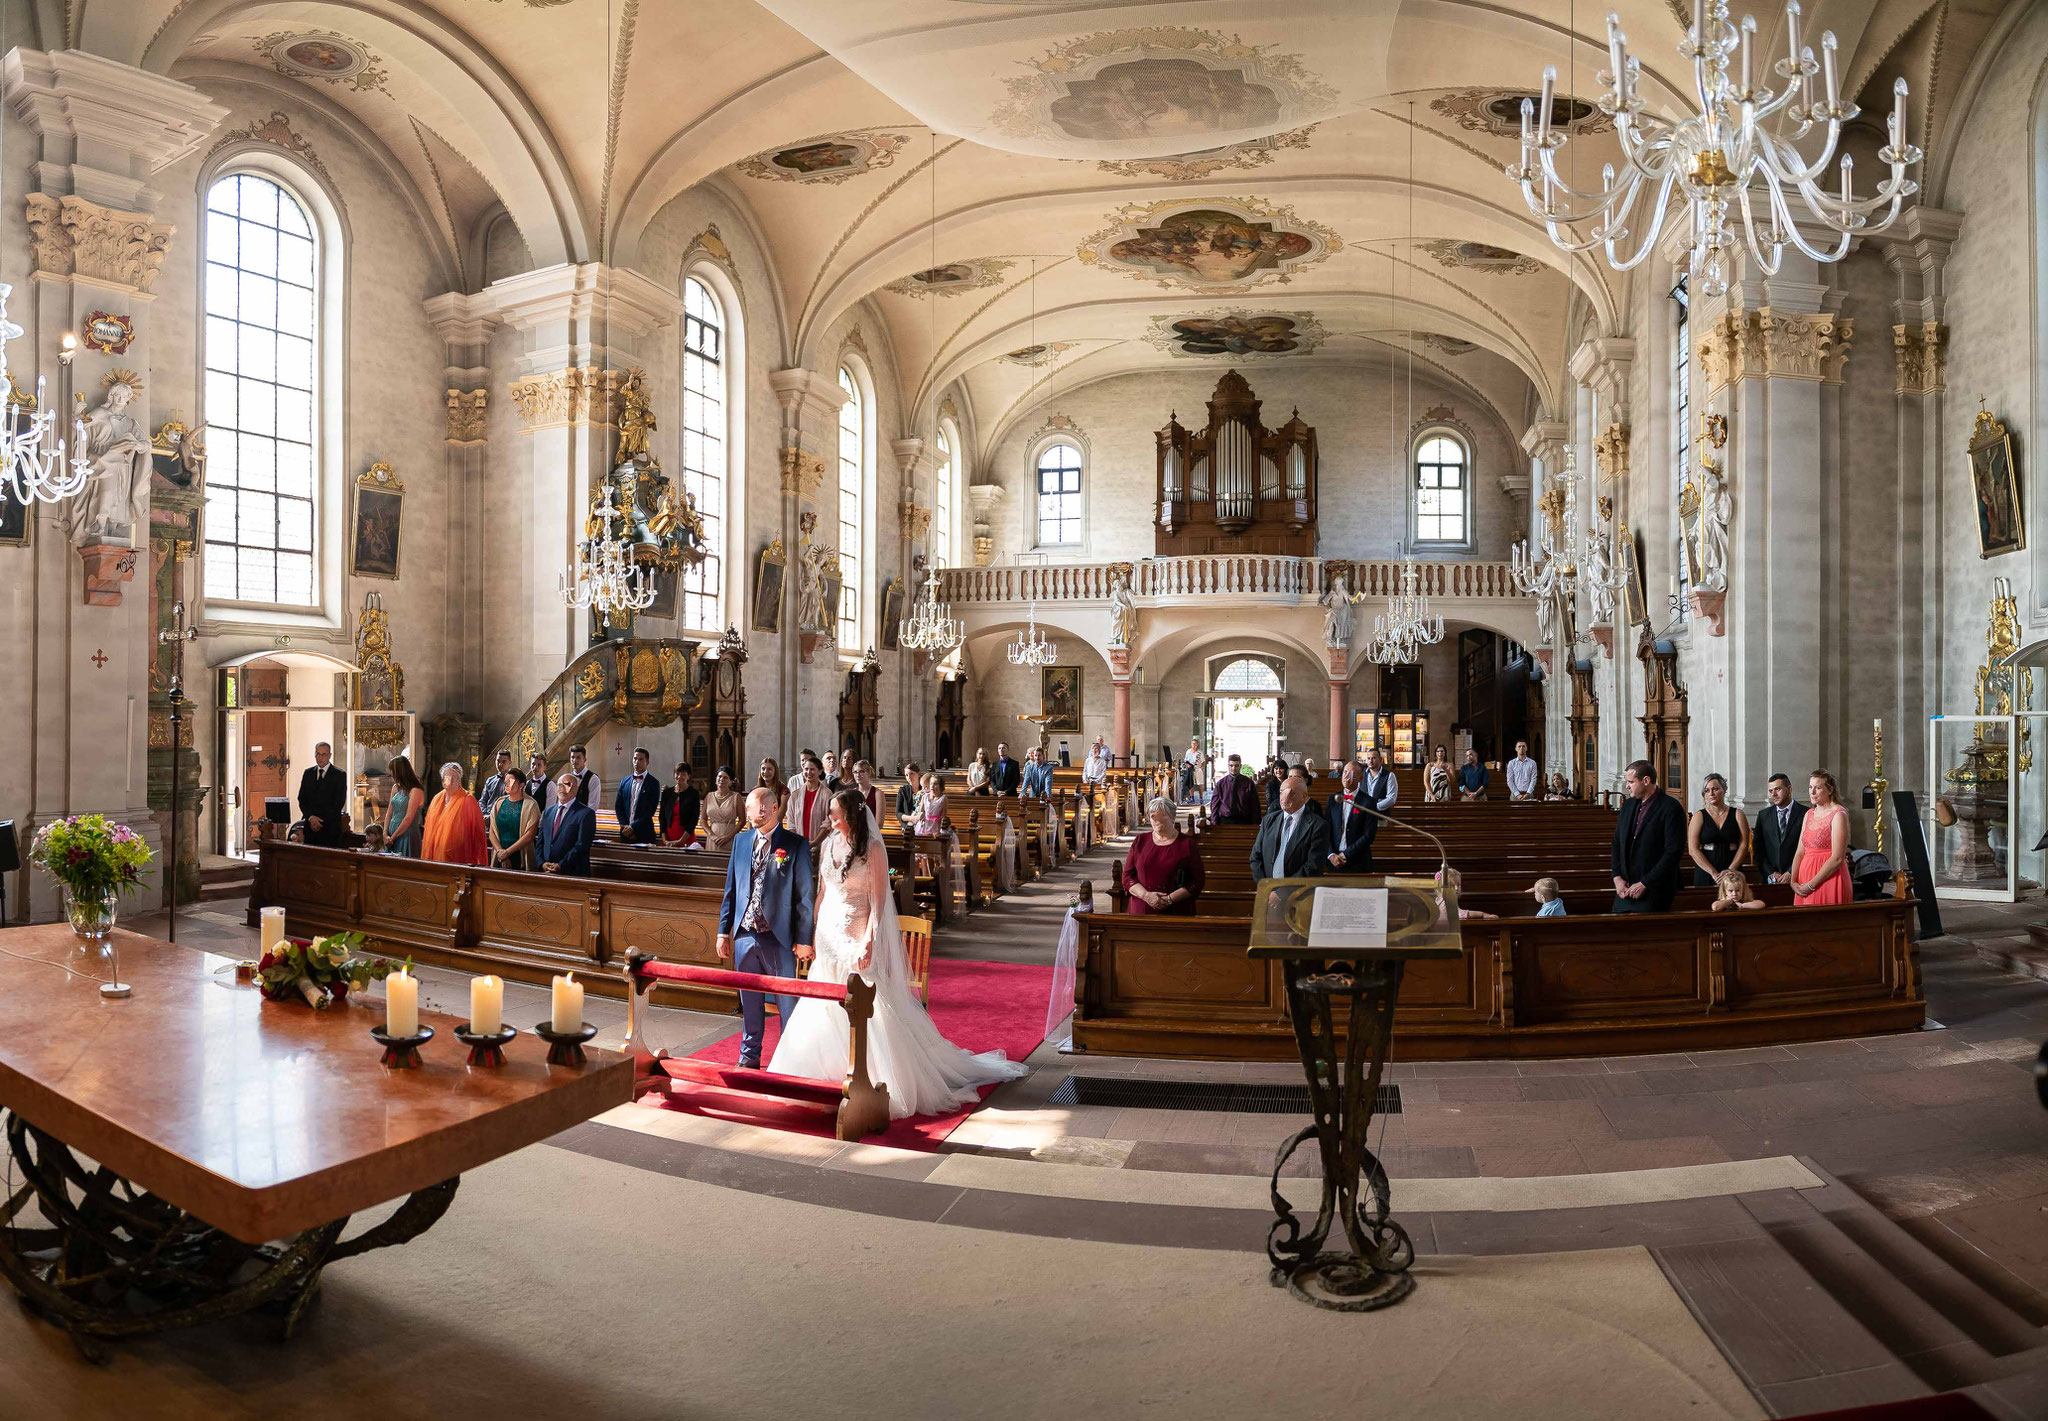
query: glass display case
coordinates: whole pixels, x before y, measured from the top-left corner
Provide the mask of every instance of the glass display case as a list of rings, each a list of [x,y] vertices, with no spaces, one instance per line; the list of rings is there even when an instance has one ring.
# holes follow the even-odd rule
[[[1362,760],[1370,749],[1378,748],[1394,769],[1418,769],[1424,767],[1429,754],[1429,716],[1425,711],[1356,710],[1354,714],[1355,755]]]

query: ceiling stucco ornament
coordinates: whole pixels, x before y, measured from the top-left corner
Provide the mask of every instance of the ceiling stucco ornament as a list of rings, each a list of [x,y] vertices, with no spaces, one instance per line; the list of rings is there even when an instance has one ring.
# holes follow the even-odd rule
[[[383,61],[362,45],[338,33],[318,30],[275,32],[253,42],[258,54],[283,76],[317,80],[360,92],[382,91],[388,95],[388,72],[383,66]]]
[[[1275,45],[1251,45],[1223,32],[1172,27],[1151,27],[1108,31],[1068,40],[1025,62],[1032,73],[1008,80],[1009,99],[990,116],[996,129],[1018,138],[1063,138],[1097,142],[1127,142],[1265,131],[1324,115],[1337,99],[1337,92],[1308,70],[1298,55],[1278,53]]]
[[[1470,353],[1479,348],[1475,342],[1438,333],[1423,333],[1417,337],[1421,343],[1447,356],[1454,357]]]
[[[1247,169],[1271,163],[1276,150],[1307,148],[1309,138],[1317,125],[1312,124],[1295,130],[1273,134],[1218,148],[1158,157],[1099,161],[1099,169],[1105,173],[1132,178],[1155,176],[1171,181],[1188,181],[1203,178],[1227,169]]]
[[[1310,353],[1324,342],[1328,333],[1312,314],[1304,312],[1276,312],[1251,308],[1236,307],[1196,312],[1185,316],[1155,315],[1142,339],[1175,359],[1222,358],[1239,361]]]
[[[946,263],[919,271],[884,285],[881,289],[895,294],[917,298],[930,294],[949,296],[999,285],[1004,274],[1015,263],[1005,260],[980,258],[966,261]]]
[[[1210,200],[1171,199],[1149,204],[1130,204],[1111,214],[1111,225],[1083,240],[1076,254],[1084,264],[1119,268],[1141,279],[1152,278],[1168,289],[1243,290],[1274,282],[1289,283],[1294,272],[1320,262],[1344,245],[1334,230],[1296,215],[1291,208],[1253,198]]]
[[[1419,244],[1422,250],[1439,264],[1447,268],[1461,268],[1507,275],[1531,275],[1540,273],[1545,265],[1535,258],[1513,250],[1475,241],[1452,239],[1430,239]]]
[[[1053,363],[1067,351],[1075,347],[1076,341],[1055,341],[1028,346],[1008,352],[998,358],[1008,363],[1024,367],[1039,367]]]
[[[790,147],[765,151],[735,164],[735,171],[758,180],[798,182],[835,185],[857,175],[891,166],[896,155],[908,140],[904,134],[878,130],[858,130],[812,138]]]
[[[209,157],[223,148],[239,142],[261,142],[281,148],[303,162],[331,183],[332,179],[311,143],[292,129],[288,116],[281,111],[273,111],[269,118],[223,134],[209,151]]]
[[[1430,101],[1430,110],[1457,122],[1463,129],[1520,141],[1520,105],[1524,99],[1537,100],[1541,95],[1519,90],[1473,88],[1447,92]],[[1576,134],[1596,134],[1613,130],[1612,118],[1587,101],[1558,95],[1554,100],[1557,128]]]

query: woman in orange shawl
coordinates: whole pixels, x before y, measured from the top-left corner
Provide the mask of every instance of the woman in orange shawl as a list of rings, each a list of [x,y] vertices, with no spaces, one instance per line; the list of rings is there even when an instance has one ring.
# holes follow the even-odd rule
[[[452,762],[442,766],[443,789],[434,799],[427,812],[421,858],[429,860],[481,866],[488,863],[489,856],[483,815],[479,804],[462,786],[462,766]]]

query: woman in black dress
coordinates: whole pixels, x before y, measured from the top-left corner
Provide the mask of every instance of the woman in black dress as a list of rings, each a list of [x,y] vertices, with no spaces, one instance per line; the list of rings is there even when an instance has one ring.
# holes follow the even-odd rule
[[[1688,850],[1695,867],[1694,886],[1717,887],[1720,873],[1747,862],[1750,830],[1743,812],[1727,803],[1727,787],[1724,776],[1711,772],[1702,783],[1702,806],[1691,815],[1688,831]]]

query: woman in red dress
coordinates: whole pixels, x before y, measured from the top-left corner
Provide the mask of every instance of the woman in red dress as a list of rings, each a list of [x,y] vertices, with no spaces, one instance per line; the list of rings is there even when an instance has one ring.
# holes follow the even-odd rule
[[[1148,807],[1150,829],[1135,836],[1125,862],[1126,912],[1135,915],[1151,913],[1193,914],[1205,881],[1203,867],[1192,836],[1179,832],[1172,803],[1162,796],[1153,798]]]
[[[1829,772],[1817,769],[1809,778],[1809,806],[1800,836],[1799,847],[1791,875],[1795,906],[1824,906],[1852,902],[1852,883],[1846,866],[1849,830],[1847,809],[1840,804],[1835,781]]]

